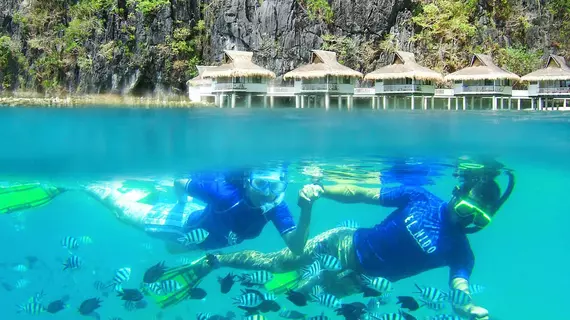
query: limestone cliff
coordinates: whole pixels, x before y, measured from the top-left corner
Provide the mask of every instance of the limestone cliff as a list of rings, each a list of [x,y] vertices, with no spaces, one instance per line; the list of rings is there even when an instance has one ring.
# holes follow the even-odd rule
[[[280,74],[306,62],[311,49],[322,48],[338,51],[342,63],[365,73],[387,62],[390,52],[396,48],[415,52],[423,63],[448,73],[467,62],[471,50],[493,53],[507,65],[517,57],[525,62],[510,63],[515,72],[535,67],[543,55],[550,52],[568,54],[568,44],[570,9],[564,1],[486,0],[403,0],[202,0],[0,0],[0,84],[4,90],[63,91],[73,93],[184,93],[186,80],[194,75],[196,64],[216,64],[225,48],[253,51],[256,62]]]

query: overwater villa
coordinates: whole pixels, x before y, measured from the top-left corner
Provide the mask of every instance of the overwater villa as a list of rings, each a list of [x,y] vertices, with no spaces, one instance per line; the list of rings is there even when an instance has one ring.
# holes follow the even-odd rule
[[[533,110],[534,108],[534,100],[538,100],[538,109],[548,108],[550,100],[550,107],[554,106],[555,99],[561,99],[563,102],[563,107],[567,108],[566,99],[570,97],[570,69],[567,65],[564,57],[554,55],[550,55],[547,60],[545,68],[532,72],[522,77],[521,80],[529,82],[528,91],[528,95],[533,98]]]
[[[462,101],[462,110],[471,109],[486,109],[490,106],[483,102],[491,100],[490,107],[494,110],[498,109],[499,103],[502,110],[505,106],[506,101],[510,107],[510,98],[512,95],[513,82],[520,80],[518,75],[505,70],[496,65],[489,55],[479,54],[475,54],[472,58],[469,66],[446,76],[444,80],[453,82],[454,96],[457,96],[455,109],[459,109],[459,102]]]
[[[222,65],[217,67],[206,69],[203,74],[203,78],[208,79],[212,79],[212,93],[215,97],[215,104],[220,107],[226,106],[226,98],[229,98],[229,104],[233,109],[236,105],[236,100],[244,98],[246,107],[251,107],[253,96],[266,98],[268,80],[275,78],[275,74],[271,71],[257,65],[252,62],[253,52],[238,51],[232,50],[224,50]]]
[[[204,71],[208,69],[215,68],[214,66],[196,66],[198,72],[197,76],[187,81],[188,91],[190,101],[197,102],[203,101],[207,99],[207,97],[213,97],[212,91],[213,87],[212,85],[213,83],[212,79],[203,77]]]
[[[428,99],[432,108],[434,103],[433,98],[435,91],[434,82],[442,81],[443,78],[441,74],[418,64],[413,53],[401,51],[396,51],[393,57],[391,64],[380,68],[366,75],[363,79],[374,82],[375,95],[372,99],[372,108],[380,107],[380,100],[383,109],[387,108],[390,98],[393,100],[391,105],[398,105],[397,100],[403,100],[406,107],[408,99],[410,102],[410,108],[415,109],[417,99],[421,99],[421,105],[422,109],[428,109]]]
[[[318,105],[323,106],[327,109],[330,107],[331,98],[337,98],[339,108],[342,108],[342,97],[346,98],[348,108],[352,108],[355,83],[357,78],[362,78],[362,73],[349,68],[339,63],[335,52],[312,49],[309,64],[301,66],[283,75],[283,80],[294,79],[294,85],[295,102],[296,108],[309,107],[312,99],[314,107]]]

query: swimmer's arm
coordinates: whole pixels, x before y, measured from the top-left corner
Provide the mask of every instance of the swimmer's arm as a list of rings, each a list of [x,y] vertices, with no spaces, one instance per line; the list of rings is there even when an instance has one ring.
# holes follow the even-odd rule
[[[301,209],[299,220],[296,228],[286,233],[282,234],[282,236],[289,249],[296,255],[300,255],[303,253],[306,242],[308,238],[310,222],[311,218],[312,210],[312,203],[310,203],[305,201],[301,202],[300,200],[299,205]]]
[[[337,185],[322,186],[324,191],[321,196],[322,197],[337,201],[343,203],[356,203],[379,204],[378,202],[380,197],[380,188],[367,188],[353,185],[345,184],[339,184]]]

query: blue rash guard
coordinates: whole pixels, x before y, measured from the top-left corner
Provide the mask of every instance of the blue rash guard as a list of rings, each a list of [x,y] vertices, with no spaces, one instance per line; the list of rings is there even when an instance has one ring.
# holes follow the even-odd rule
[[[250,206],[244,198],[244,190],[228,182],[224,179],[192,179],[186,186],[186,192],[190,195],[201,200],[207,204],[204,210],[191,214],[184,227],[185,232],[197,228],[203,228],[209,232],[209,236],[198,246],[202,249],[208,250],[228,247],[228,236],[231,231],[237,236],[237,244],[246,239],[257,238],[269,220],[273,222],[280,234],[284,234],[295,229],[296,225],[287,204],[283,201],[264,214],[261,209]]]
[[[398,208],[383,221],[372,228],[359,228],[354,235],[354,247],[363,273],[373,276],[380,276],[392,281],[397,281],[433,269],[446,266],[450,267],[450,279],[460,277],[468,280],[474,266],[474,256],[466,235],[450,221],[450,216],[447,211],[447,203],[421,187],[395,187],[380,189],[379,205]]]

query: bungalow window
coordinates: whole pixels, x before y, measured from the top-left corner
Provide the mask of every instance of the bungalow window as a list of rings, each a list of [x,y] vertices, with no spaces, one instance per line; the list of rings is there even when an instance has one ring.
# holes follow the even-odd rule
[[[351,82],[351,78],[346,76],[342,78],[342,84],[350,84]]]
[[[494,85],[494,81],[493,80],[489,80],[488,79],[484,80],[484,86],[492,86]]]
[[[568,80],[564,80],[560,81],[560,86],[561,88],[565,88],[570,87],[570,81]]]
[[[413,81],[412,80],[411,78],[406,78],[405,81],[406,86],[407,85],[411,85]]]
[[[262,79],[261,76],[255,76],[251,78],[251,83],[262,83]]]

